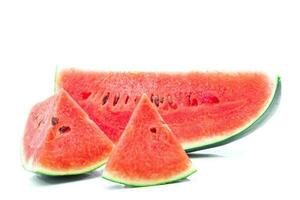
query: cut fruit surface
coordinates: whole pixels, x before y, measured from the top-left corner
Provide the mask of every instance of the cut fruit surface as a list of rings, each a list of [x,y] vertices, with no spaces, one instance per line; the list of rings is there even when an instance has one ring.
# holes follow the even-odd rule
[[[22,154],[23,164],[26,169],[38,173],[50,175],[68,175],[79,174],[94,170],[105,163],[113,147],[113,143],[109,139],[89,117],[73,99],[62,88],[57,94],[40,103],[36,104],[32,109],[27,122],[23,139]]]
[[[152,102],[157,108],[161,116],[169,126],[186,151],[191,151],[213,147],[225,144],[235,140],[245,135],[262,121],[268,114],[275,104],[280,95],[281,82],[279,77],[271,78],[264,73],[254,72],[228,73],[215,72],[165,73],[141,72],[104,72],[82,71],[74,69],[64,69],[57,76],[57,84],[58,88],[64,88],[81,106],[112,141],[116,143],[120,137],[140,97],[143,93],[147,94]]]
[[[196,171],[192,166],[191,162],[180,144],[167,125],[163,120],[156,109],[151,103],[147,96],[144,94],[136,107],[126,128],[108,161],[103,174],[103,178],[120,183],[133,186],[145,186],[161,184],[172,182],[185,178]]]

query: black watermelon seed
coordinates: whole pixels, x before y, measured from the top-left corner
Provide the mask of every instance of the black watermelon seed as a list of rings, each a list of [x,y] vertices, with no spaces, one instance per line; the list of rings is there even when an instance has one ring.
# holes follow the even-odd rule
[[[55,117],[54,117],[52,117],[51,120],[52,125],[55,126],[57,123],[58,125],[59,119]]]
[[[72,129],[68,126],[63,126],[59,128],[59,132],[61,133],[65,133],[70,131]]]
[[[113,105],[114,106],[118,103],[120,96],[118,93],[114,98]]]
[[[43,119],[39,121],[38,124],[38,129],[42,123],[43,123]]]
[[[151,94],[150,99],[150,100],[153,104],[154,100],[154,96],[155,95]]]
[[[127,104],[129,99],[129,96],[127,96],[125,100],[125,104]]]
[[[160,97],[156,96],[154,98],[154,103],[158,108],[159,106],[159,98]]]
[[[150,131],[153,133],[156,133],[156,129],[157,128],[153,127],[151,129],[150,127]]]
[[[164,101],[164,97],[161,97],[160,100],[161,105]]]
[[[108,100],[110,93],[109,92],[103,97],[102,101],[102,105],[106,104]]]

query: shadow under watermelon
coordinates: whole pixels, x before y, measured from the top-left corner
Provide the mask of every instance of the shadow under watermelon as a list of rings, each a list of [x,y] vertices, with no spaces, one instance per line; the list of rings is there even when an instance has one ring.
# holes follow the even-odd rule
[[[183,178],[185,179],[180,179],[176,181],[163,184],[160,184],[148,186],[139,187],[126,185],[120,184],[113,184],[107,187],[108,190],[112,190],[129,189],[137,189],[153,187],[167,187],[174,184],[189,182],[190,180],[187,178]]]
[[[38,174],[34,175],[31,179],[32,183],[36,186],[40,187],[41,186],[48,186],[62,184],[72,182],[87,180],[101,177],[103,170],[98,170],[85,174],[78,175],[60,176],[50,176]]]
[[[193,159],[194,158],[221,158],[226,156],[216,154],[204,153],[200,153],[192,152],[194,153],[189,153],[186,155],[190,156],[188,157]]]

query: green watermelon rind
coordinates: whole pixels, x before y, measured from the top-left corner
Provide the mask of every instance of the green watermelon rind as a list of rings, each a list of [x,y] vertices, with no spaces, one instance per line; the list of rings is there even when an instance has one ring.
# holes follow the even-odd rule
[[[276,86],[274,86],[273,93],[269,99],[269,101],[259,114],[248,123],[244,126],[242,127],[230,134],[225,136],[217,137],[210,139],[203,143],[203,139],[198,142],[195,142],[182,144],[184,149],[187,153],[216,147],[224,145],[234,141],[243,137],[249,134],[255,129],[263,123],[272,113],[276,108],[280,99],[281,95],[281,79],[279,75],[277,75],[275,81],[274,81]]]
[[[103,160],[93,165],[81,169],[77,169],[65,171],[58,171],[46,168],[47,167],[37,166],[28,165],[24,158],[24,156],[22,156],[22,165],[25,170],[36,173],[37,174],[51,176],[61,176],[76,175],[85,174],[94,171],[102,166],[106,163],[108,159]]]
[[[185,179],[193,174],[198,170],[190,165],[189,169],[179,174],[178,175],[166,180],[165,178],[164,180],[148,181],[147,180],[141,181],[129,180],[121,179],[110,174],[108,171],[104,170],[102,177],[103,178],[110,181],[117,183],[122,184],[129,187],[144,187],[157,185],[161,185],[165,184],[174,183],[182,180]]]

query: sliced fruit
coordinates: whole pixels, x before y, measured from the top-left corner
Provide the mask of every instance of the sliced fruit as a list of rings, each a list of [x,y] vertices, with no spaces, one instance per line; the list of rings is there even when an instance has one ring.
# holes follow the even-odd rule
[[[147,96],[143,95],[135,109],[127,126],[122,135],[120,140],[114,149],[108,161],[103,174],[103,178],[126,185],[137,186],[147,186],[167,183],[176,181],[187,177],[196,171],[192,166],[191,162],[178,141],[161,117],[155,107],[151,103]]]
[[[32,109],[28,119],[23,140],[22,152],[23,164],[26,169],[35,172],[48,175],[67,175],[80,174],[94,170],[105,163],[113,147],[113,143],[109,139],[78,105],[62,88],[57,94],[40,103],[36,104]]]
[[[121,72],[104,72],[82,71],[74,69],[65,69],[58,74],[57,79],[57,84],[58,88],[64,88],[82,107],[111,140],[116,143],[121,135],[142,93],[146,93],[157,108],[162,117],[172,130],[186,151],[191,151],[209,148],[229,143],[247,134],[270,115],[269,114],[278,100],[280,95],[281,82],[279,77],[273,79],[262,73],[256,72],[227,73],[213,72],[202,73],[202,72],[179,73]]]

